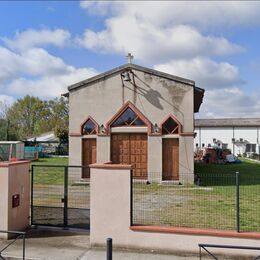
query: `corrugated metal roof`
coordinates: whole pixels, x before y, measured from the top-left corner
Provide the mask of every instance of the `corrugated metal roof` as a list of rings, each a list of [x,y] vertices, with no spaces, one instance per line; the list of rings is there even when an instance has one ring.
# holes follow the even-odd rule
[[[211,127],[230,126],[256,126],[260,127],[260,118],[223,118],[219,119],[195,119],[195,127]]]
[[[48,132],[46,133],[45,133],[39,136],[32,137],[27,139],[27,141],[29,141],[34,142],[32,141],[41,142],[53,142],[58,141],[58,139],[55,135],[54,132]]]
[[[17,144],[24,143],[22,141],[0,141],[0,144]]]

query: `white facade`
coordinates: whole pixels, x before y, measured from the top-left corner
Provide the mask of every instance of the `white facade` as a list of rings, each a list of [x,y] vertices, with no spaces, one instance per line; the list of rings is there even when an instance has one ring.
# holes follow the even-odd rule
[[[246,119],[242,120],[238,119],[235,122],[234,119],[230,120],[224,119],[230,123],[223,124],[223,120],[219,119],[215,119],[213,126],[211,119],[201,119],[199,120],[195,120],[195,132],[197,133],[196,137],[194,141],[194,148],[210,147],[217,146],[230,149],[232,153],[236,155],[246,153],[259,153],[260,133],[260,123],[258,126],[258,122],[260,119],[247,119],[251,122],[246,121]],[[240,120],[240,125],[238,124]],[[219,126],[217,125],[219,122]]]

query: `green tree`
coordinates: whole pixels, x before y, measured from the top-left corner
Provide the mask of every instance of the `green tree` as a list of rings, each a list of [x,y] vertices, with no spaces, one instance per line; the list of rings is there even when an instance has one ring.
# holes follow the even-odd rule
[[[54,130],[60,129],[58,128],[65,130],[65,128],[68,132],[69,115],[69,111],[68,100],[62,97],[61,98],[57,98],[48,101],[48,106],[51,116],[49,122]]]
[[[68,130],[69,118],[69,113],[68,100],[64,98],[60,98],[60,99],[51,100],[49,106],[52,110],[52,116],[53,114],[52,120],[51,120],[54,127],[54,130],[55,136],[59,138],[59,142],[58,151],[57,149],[58,154],[68,154],[68,134],[69,128]]]
[[[6,102],[2,101],[0,101],[0,141],[4,141],[9,140],[9,124],[8,111],[10,107]]]
[[[48,101],[39,99],[40,98],[27,95],[27,96],[17,100],[11,107],[5,107],[5,109],[0,109],[0,137],[4,140],[22,140],[32,136],[38,135],[50,131],[54,131],[56,135],[60,140],[61,142],[65,143],[68,138],[68,111],[69,113],[68,104],[68,100],[64,98],[56,98]]]
[[[38,98],[27,95],[23,98],[18,100],[12,105],[8,111],[8,117],[10,121],[10,125],[11,131],[15,132],[17,137],[20,139],[23,139],[30,136],[51,130],[51,126],[47,123],[50,117],[49,109],[48,111],[47,103],[43,101]]]

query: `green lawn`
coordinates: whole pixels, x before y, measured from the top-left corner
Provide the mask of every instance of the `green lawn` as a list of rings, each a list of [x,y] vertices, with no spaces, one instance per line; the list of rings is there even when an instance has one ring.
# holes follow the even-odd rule
[[[35,161],[31,164],[36,165],[68,165],[68,158],[66,157],[52,157],[48,158],[39,158],[39,160],[37,161]]]
[[[210,228],[234,230],[236,227],[236,198],[235,175],[236,170],[240,173],[240,223],[242,231],[260,231],[260,162],[255,162],[244,159],[241,164],[213,165],[215,164],[195,164],[195,172],[202,178],[201,186],[191,185],[163,185],[156,183],[149,185],[134,183],[133,188],[134,188],[133,195],[134,223],[139,224],[164,225],[187,227]],[[38,162],[33,162],[34,168],[34,185],[43,188],[49,185],[63,185],[63,177],[64,167],[39,167],[42,165],[68,165],[68,158],[62,158],[55,157],[51,158],[41,158]]]
[[[37,161],[33,162],[32,165],[36,165],[33,167],[34,173],[34,177],[33,184],[36,185],[63,185],[64,181],[64,167],[46,167],[43,165],[53,166],[51,165],[58,166],[64,166],[68,165],[68,158],[60,157],[51,157],[49,158],[41,158]]]
[[[242,164],[227,164],[223,165],[219,164],[195,164],[194,172],[199,175],[202,181],[202,185],[233,185],[235,182],[235,178],[236,172],[239,172],[239,181],[241,185],[253,185],[260,184],[260,162],[257,162],[242,158]]]
[[[234,173],[238,171],[243,175],[245,175],[260,174],[260,162],[258,162],[250,160],[243,158],[244,159],[239,158],[243,161],[242,162],[241,164],[201,164],[199,163],[195,164],[195,173],[204,174],[204,173],[208,174],[212,173],[216,174],[217,173]]]
[[[260,163],[247,160],[243,160],[241,164],[214,165],[204,164],[195,164],[195,172],[201,177],[202,181],[201,186],[191,185],[163,185],[154,183],[149,185],[134,183],[134,190],[133,194],[134,202],[133,206],[134,212],[134,223],[139,224],[164,225],[185,227],[208,228],[236,230],[236,199],[235,172],[240,171],[240,221],[241,231],[260,231]]]

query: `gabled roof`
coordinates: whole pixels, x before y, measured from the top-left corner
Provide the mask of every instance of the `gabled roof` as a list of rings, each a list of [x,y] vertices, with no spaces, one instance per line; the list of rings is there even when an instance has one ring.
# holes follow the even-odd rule
[[[151,74],[156,76],[161,77],[179,82],[192,86],[195,86],[195,82],[191,80],[176,76],[145,67],[138,65],[130,63],[128,63],[118,67],[92,77],[74,84],[69,86],[68,87],[69,92],[70,91],[78,88],[83,86],[87,86],[89,84],[104,78],[118,73],[127,69],[133,69]]]
[[[240,126],[247,127],[245,126],[252,127],[259,127],[260,125],[260,118],[222,118],[220,119],[195,119],[195,127],[231,127],[235,126],[240,127]]]
[[[73,91],[79,88],[85,87],[97,81],[102,80],[109,76],[122,72],[128,69],[135,69],[135,70],[147,73],[160,77],[178,82],[185,84],[194,88],[194,111],[195,113],[199,111],[200,106],[202,103],[203,98],[205,90],[201,88],[199,88],[195,86],[195,82],[192,80],[176,76],[166,73],[145,67],[138,65],[130,63],[128,63],[118,67],[97,75],[69,86],[68,87],[68,92]],[[70,93],[66,93],[62,95],[68,97]]]

